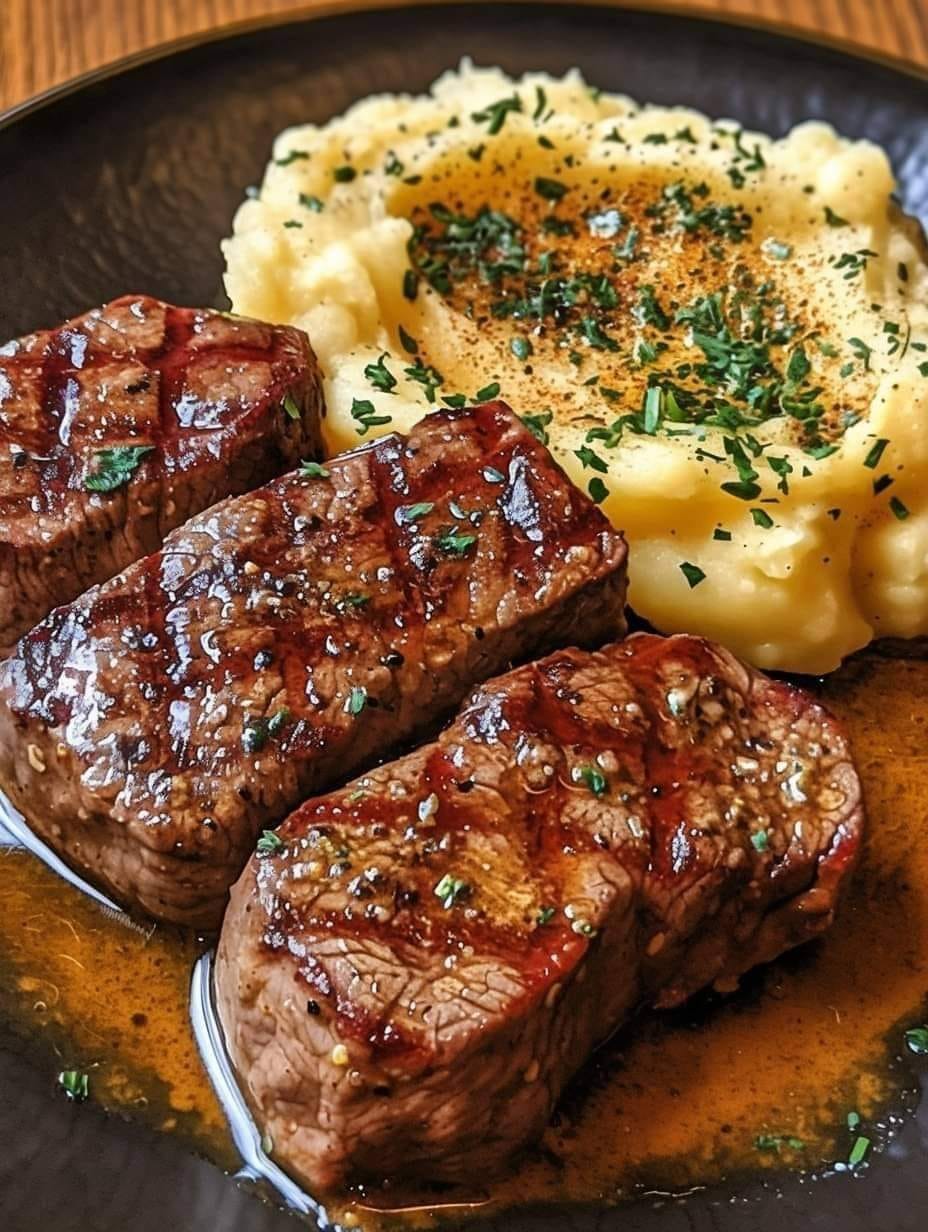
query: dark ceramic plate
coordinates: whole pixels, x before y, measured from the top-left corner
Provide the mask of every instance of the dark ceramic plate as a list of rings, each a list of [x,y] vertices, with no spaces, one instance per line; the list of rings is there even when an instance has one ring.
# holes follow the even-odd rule
[[[898,175],[904,208],[928,220],[928,78],[772,33],[665,14],[580,6],[454,5],[383,12],[349,12],[252,29],[181,48],[55,92],[0,121],[0,339],[47,324],[124,292],[142,290],[181,303],[222,302],[219,246],[246,185],[260,177],[274,135],[287,124],[324,120],[373,90],[419,90],[465,54],[516,73],[539,67],[556,73],[578,64],[590,82],[654,102],[687,104],[777,135],[806,117],[826,119],[850,136],[871,138],[887,147]],[[6,1232],[143,1232],[270,1231],[296,1226],[288,1214],[260,1202],[175,1142],[51,1097],[48,1079],[11,1052],[0,1051],[0,1227]],[[789,1225],[818,1232],[912,1232],[923,1228],[928,1202],[928,1100],[863,1177],[835,1176],[813,1181],[788,1176],[779,1183],[640,1203],[611,1210],[527,1211],[505,1216],[494,1227],[512,1232],[570,1228],[580,1232],[772,1231]]]

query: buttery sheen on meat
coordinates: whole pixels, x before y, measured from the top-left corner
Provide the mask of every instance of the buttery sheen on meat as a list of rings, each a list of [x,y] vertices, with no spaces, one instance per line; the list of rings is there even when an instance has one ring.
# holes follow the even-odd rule
[[[261,844],[233,891],[217,952],[216,993],[226,1040],[248,1100],[280,1163],[313,1187],[332,1188],[359,1178],[473,1179],[495,1171],[544,1128],[561,1090],[590,1052],[642,1003],[671,1008],[708,984],[729,990],[747,969],[821,933],[833,920],[839,892],[854,864],[863,820],[859,783],[841,727],[809,694],[747,668],[722,648],[701,639],[640,634],[593,654],[567,649],[479,687],[439,740],[303,806]]]
[[[573,487],[542,445],[502,403],[427,416],[407,437],[389,437],[325,463],[309,465],[250,494],[214,506],[168,536],[162,549],[52,615],[23,639],[0,671],[0,782],[35,830],[72,864],[123,902],[161,919],[218,928],[228,891],[252,851],[260,828],[277,823],[307,795],[333,786],[423,730],[462,700],[472,685],[519,659],[570,640],[595,644],[624,632],[625,543],[590,500]]]
[[[220,499],[258,486],[320,452],[321,380],[317,362],[304,332],[203,309],[176,308],[146,296],[126,296],[51,330],[37,332],[0,347],[0,655],[50,611],[158,548],[169,531]]]

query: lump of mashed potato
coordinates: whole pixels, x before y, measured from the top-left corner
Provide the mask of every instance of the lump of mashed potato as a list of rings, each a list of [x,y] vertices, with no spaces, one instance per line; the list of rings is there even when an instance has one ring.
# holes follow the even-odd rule
[[[464,64],[421,97],[370,97],[326,125],[292,128],[279,136],[261,188],[240,207],[226,252],[226,284],[235,311],[307,329],[327,380],[327,445],[333,453],[413,422],[432,408],[501,396],[515,408],[631,541],[631,606],[658,629],[708,634],[762,667],[822,673],[874,637],[928,633],[928,280],[921,232],[890,199],[894,181],[885,153],[868,142],[849,142],[821,123],[806,123],[778,141],[687,110],[650,107],[589,88],[575,72],[560,80],[532,73],[519,81]]]

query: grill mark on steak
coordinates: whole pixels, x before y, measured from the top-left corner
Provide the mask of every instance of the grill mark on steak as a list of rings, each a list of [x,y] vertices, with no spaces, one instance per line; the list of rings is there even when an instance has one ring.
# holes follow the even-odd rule
[[[640,1005],[674,1006],[708,984],[731,989],[742,973],[827,929],[857,853],[863,821],[860,787],[842,728],[811,696],[746,667],[721,648],[698,638],[639,634],[598,653],[565,650],[480,686],[438,740],[300,807],[276,831],[281,846],[252,858],[232,893],[217,952],[216,995],[227,1044],[249,1102],[282,1163],[311,1186],[330,1188],[355,1179],[414,1176],[457,1181],[498,1170],[513,1152],[542,1131],[566,1082],[593,1049]]]
[[[0,654],[51,610],[156,548],[171,529],[221,498],[259,485],[320,450],[321,375],[304,333],[205,310],[172,307],[145,296],[126,296],[53,330],[33,334],[0,348]],[[150,447],[127,482],[111,493],[93,493],[84,486],[101,449],[132,444]],[[291,420],[281,405],[289,393],[299,416]]]
[[[569,639],[594,644],[624,631],[625,542],[506,406],[499,404],[428,415],[407,438],[389,437],[327,463],[328,480],[293,474],[206,511],[167,537],[161,550],[47,618],[0,668],[0,779],[31,823],[60,853],[122,901],[164,919],[217,927],[228,887],[243,867],[261,827],[275,824],[305,796],[340,781],[430,725],[473,685],[519,658]],[[510,516],[510,486],[480,473],[489,457],[505,476],[512,465],[537,508],[529,541],[524,520]],[[447,525],[466,527],[477,539],[443,551],[438,539]],[[397,515],[402,505],[431,506],[414,520]]]

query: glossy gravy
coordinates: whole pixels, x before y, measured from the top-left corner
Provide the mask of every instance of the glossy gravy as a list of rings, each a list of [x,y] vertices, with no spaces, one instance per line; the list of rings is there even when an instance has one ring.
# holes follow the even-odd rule
[[[645,1189],[676,1190],[771,1168],[821,1169],[846,1161],[857,1137],[865,1135],[877,1149],[886,1136],[886,1110],[899,1106],[915,1081],[904,1062],[904,1029],[923,1020],[928,989],[928,661],[884,658],[872,652],[855,659],[822,685],[820,695],[847,723],[864,783],[869,822],[861,867],[836,925],[826,939],[751,976],[733,998],[705,997],[680,1012],[640,1017],[601,1051],[572,1085],[542,1143],[510,1177],[485,1189],[426,1193],[360,1192],[350,1197],[347,1221],[383,1225],[430,1222],[430,1209],[495,1208],[530,1202],[618,1200]],[[25,1045],[48,1072],[51,1099],[58,1070],[77,1067],[89,1073],[91,1098],[162,1130],[173,1132],[229,1170],[238,1162],[218,1103],[198,1055],[188,1019],[190,970],[205,944],[175,929],[129,926],[58,877],[20,848],[0,848],[0,1033]]]

